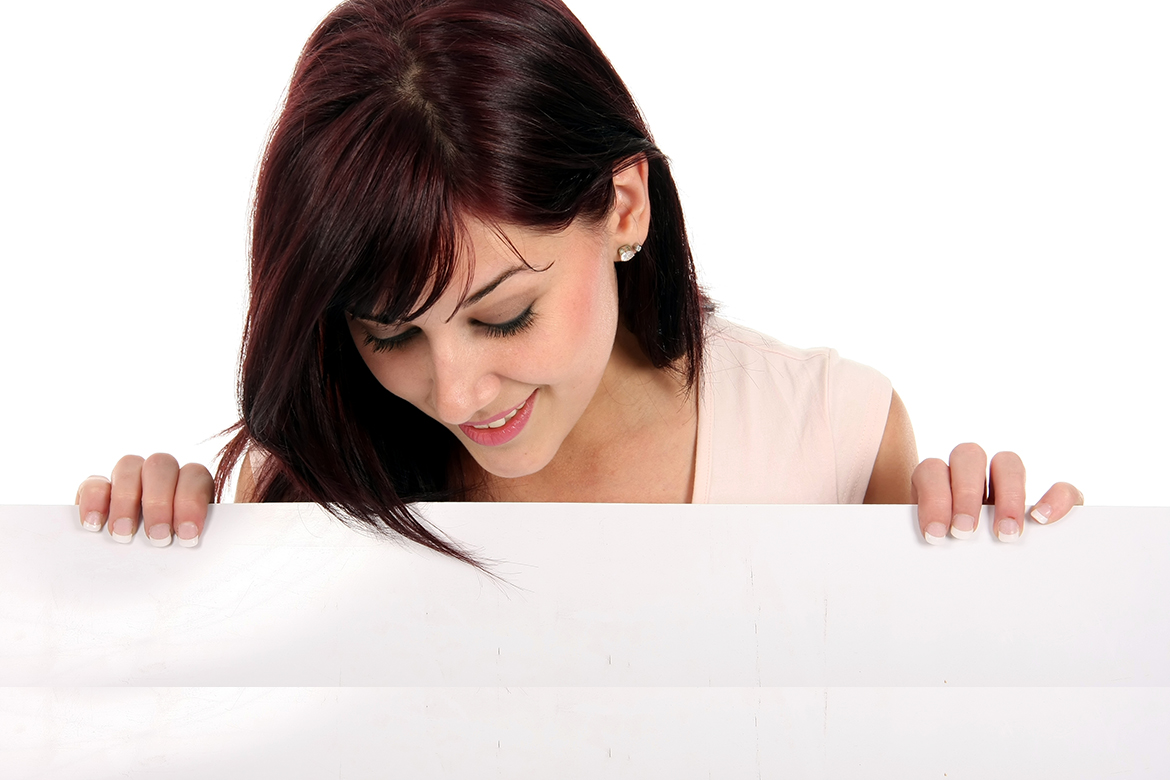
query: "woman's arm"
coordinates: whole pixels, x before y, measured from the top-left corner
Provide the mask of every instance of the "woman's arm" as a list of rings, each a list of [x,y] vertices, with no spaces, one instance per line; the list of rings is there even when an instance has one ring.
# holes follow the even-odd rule
[[[918,456],[912,427],[905,408],[896,392],[892,396],[888,418],[865,497],[864,503],[917,503],[920,529],[927,542],[940,543],[948,532],[956,538],[966,538],[975,533],[982,503],[993,503],[995,507],[993,530],[1000,541],[1016,541],[1023,531],[1025,514],[1025,469],[1018,455],[1011,452],[1000,452],[991,459],[989,484],[987,458],[982,448],[972,443],[959,444],[951,453],[949,463],[937,458],[930,458],[916,464]],[[1066,515],[1072,506],[1083,504],[1083,495],[1072,484],[1061,482],[1051,487],[1031,511],[1030,516],[1041,524],[1053,522]]]
[[[911,477],[918,460],[915,437],[907,411],[895,390],[892,395],[885,428],[863,502],[867,504],[911,504]]]

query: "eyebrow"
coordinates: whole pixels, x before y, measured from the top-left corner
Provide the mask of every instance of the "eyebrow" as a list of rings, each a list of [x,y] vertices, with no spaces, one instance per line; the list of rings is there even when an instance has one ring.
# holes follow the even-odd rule
[[[483,287],[460,303],[456,310],[456,313],[460,310],[468,306],[475,304],[487,296],[509,278],[517,273],[526,270],[530,270],[528,265],[514,267],[504,271]]]
[[[456,313],[465,308],[478,302],[490,294],[504,282],[512,276],[524,270],[530,270],[529,266],[524,265],[511,268],[502,272],[493,279],[470,296],[460,302],[455,311]],[[351,315],[356,318],[384,325],[404,324],[410,320],[392,320],[384,314],[367,313],[352,311]]]

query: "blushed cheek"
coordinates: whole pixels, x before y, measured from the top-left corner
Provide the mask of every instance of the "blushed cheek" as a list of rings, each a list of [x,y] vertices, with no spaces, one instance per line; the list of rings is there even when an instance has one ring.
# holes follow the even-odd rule
[[[616,281],[603,275],[613,272],[603,266],[596,271],[573,297],[568,314],[568,327],[574,335],[576,346],[574,350],[576,361],[582,370],[591,375],[590,379],[598,381],[612,351],[618,318]]]

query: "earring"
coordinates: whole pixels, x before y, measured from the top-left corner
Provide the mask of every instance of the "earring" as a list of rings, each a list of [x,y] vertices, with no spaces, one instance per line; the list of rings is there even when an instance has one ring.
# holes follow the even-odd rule
[[[619,258],[619,262],[627,262],[633,258],[642,248],[641,244],[628,245],[622,245],[618,250]]]

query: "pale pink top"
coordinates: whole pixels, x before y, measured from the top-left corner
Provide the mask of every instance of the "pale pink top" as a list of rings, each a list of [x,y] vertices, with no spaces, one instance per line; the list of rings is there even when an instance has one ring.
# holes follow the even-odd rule
[[[885,427],[892,394],[891,382],[876,370],[840,357],[834,349],[822,348],[804,350],[790,347],[752,330],[712,316],[708,322],[704,368],[700,378],[697,450],[692,503],[749,503],[826,504],[862,503]]]

